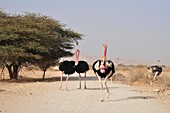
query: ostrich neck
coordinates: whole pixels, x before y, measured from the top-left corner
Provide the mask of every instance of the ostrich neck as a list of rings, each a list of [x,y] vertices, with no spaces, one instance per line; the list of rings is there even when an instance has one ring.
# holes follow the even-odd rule
[[[76,51],[76,58],[75,62],[78,63],[79,59],[79,51]]]
[[[105,45],[104,43],[104,57],[103,55],[104,59],[106,59],[107,47],[106,43]]]

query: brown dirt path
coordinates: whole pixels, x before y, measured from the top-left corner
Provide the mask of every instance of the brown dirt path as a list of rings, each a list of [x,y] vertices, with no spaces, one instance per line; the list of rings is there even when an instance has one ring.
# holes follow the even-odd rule
[[[69,91],[65,91],[65,83],[64,81],[62,90],[58,90],[60,83],[57,77],[54,81],[32,82],[17,83],[13,82],[8,83],[6,82],[0,82],[0,112],[3,113],[170,113],[166,104],[164,104],[158,96],[148,89],[139,87],[131,86],[120,84],[108,82],[109,89],[111,94],[110,97],[110,101],[100,102],[100,92],[99,83],[97,79],[94,75],[88,76],[87,85],[88,89],[83,89],[79,90],[77,89],[78,85],[78,78],[76,75],[71,77],[69,83],[68,87]]]

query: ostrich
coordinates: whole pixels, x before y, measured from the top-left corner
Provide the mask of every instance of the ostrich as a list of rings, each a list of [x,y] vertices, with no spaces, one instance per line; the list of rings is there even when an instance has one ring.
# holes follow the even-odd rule
[[[153,85],[154,80],[155,82],[156,76],[159,76],[162,72],[162,67],[157,65],[152,65],[154,66],[150,66],[148,67],[149,71],[149,75],[148,76],[150,80],[150,85]]]
[[[104,55],[101,60],[98,60],[93,63],[92,68],[94,72],[98,78],[100,84],[101,92],[101,97],[102,95],[101,100],[102,103],[104,101],[103,90],[102,78],[104,78],[104,82],[107,92],[107,97],[109,100],[109,90],[107,86],[107,80],[115,73],[115,69],[114,64],[111,60],[107,60],[106,55],[107,50],[107,46],[108,45],[104,44]]]
[[[79,75],[79,82],[80,80],[79,84],[79,88],[77,89],[81,89],[81,73],[84,73],[84,77],[85,83],[84,81],[84,86],[85,90],[87,88],[86,85],[86,73],[89,69],[89,67],[87,63],[88,62],[83,61],[79,61],[79,55],[80,51],[78,50],[77,49],[75,53],[76,59],[75,61],[69,61],[67,60],[63,61],[63,59],[60,60],[59,69],[62,73],[60,78],[61,84],[59,88],[59,91],[62,87],[62,80],[63,74],[67,75],[66,82],[66,90],[68,90],[67,87],[69,76],[70,75],[75,73],[76,71]]]
[[[75,55],[76,58],[75,63],[75,70],[79,75],[79,88],[77,89],[81,89],[81,73],[84,73],[84,89],[87,89],[86,84],[86,73],[89,69],[89,66],[87,62],[82,60],[80,62],[79,59],[80,50],[76,50]]]
[[[74,72],[75,74],[75,61],[69,61],[67,60],[63,61],[63,59],[61,59],[59,65],[59,69],[62,73],[60,78],[61,84],[59,88],[59,91],[62,87],[62,80],[63,74],[67,75],[66,80],[66,90],[68,91],[67,87],[67,83],[69,78],[69,75],[73,74]]]

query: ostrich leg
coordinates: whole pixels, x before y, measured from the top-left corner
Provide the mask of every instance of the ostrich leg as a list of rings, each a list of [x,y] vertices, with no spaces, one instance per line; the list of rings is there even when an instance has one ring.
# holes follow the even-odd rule
[[[156,72],[154,76],[153,81],[155,81],[156,77],[158,74],[158,72]]]
[[[79,88],[77,89],[81,89],[81,76],[79,72]]]
[[[153,86],[153,81],[154,80],[150,79],[150,85]]]
[[[68,92],[68,87],[67,89],[68,84],[69,74],[68,75],[66,79],[66,89]]]
[[[64,73],[63,71],[60,77],[61,85],[60,83],[59,91],[62,87],[62,83],[63,73]]]
[[[110,95],[109,90],[107,84],[107,79],[108,81],[110,74],[111,76],[112,71],[105,77],[104,82],[107,92],[107,98],[108,100]]]
[[[104,102],[104,101],[103,88],[102,80],[100,76],[98,76],[99,84],[100,82],[101,94],[101,100],[99,101],[103,102]]]
[[[87,89],[86,84],[86,71],[84,74],[84,89]]]

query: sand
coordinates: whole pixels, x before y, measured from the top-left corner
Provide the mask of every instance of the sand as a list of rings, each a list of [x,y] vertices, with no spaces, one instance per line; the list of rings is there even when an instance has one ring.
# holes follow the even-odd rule
[[[168,102],[169,96],[161,95],[154,92],[153,88],[142,87],[136,86],[131,86],[114,82],[108,81],[108,85],[110,90],[110,99],[108,100],[105,95],[106,91],[104,88],[105,101],[100,103],[100,98],[101,94],[98,81],[96,76],[91,73],[88,73],[87,80],[87,89],[77,89],[79,84],[78,78],[77,74],[71,76],[68,83],[68,87],[69,91],[66,91],[65,86],[65,81],[63,82],[63,86],[61,90],[59,90],[60,83],[59,78],[59,73],[54,71],[51,75],[55,75],[55,78],[50,78],[44,81],[38,80],[34,80],[20,81],[19,83],[15,82],[7,81],[0,81],[0,112],[3,113],[170,113],[169,104]],[[84,85],[82,80],[82,86]]]

